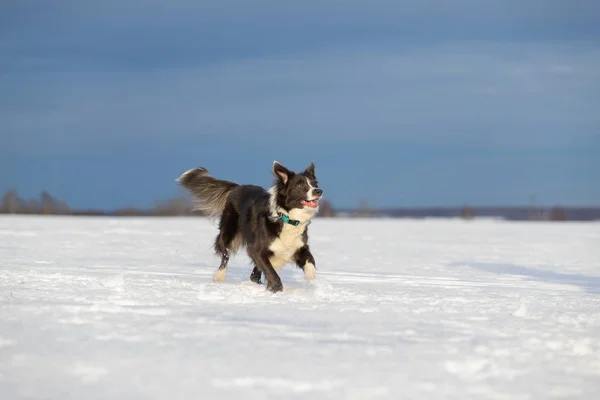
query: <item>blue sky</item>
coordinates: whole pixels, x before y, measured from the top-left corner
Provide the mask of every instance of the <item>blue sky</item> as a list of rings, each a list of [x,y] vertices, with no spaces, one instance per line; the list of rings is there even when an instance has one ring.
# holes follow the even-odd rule
[[[34,1],[11,0],[0,3],[0,180],[0,191],[15,189],[28,198],[46,189],[75,207],[148,206],[179,191],[173,179],[190,167],[205,166],[218,178],[269,186],[274,158],[293,169],[305,168],[314,159],[321,186],[334,205],[351,208],[363,197],[375,206],[490,205],[524,205],[532,194],[543,204],[590,205],[600,203],[600,23],[600,7],[596,1],[379,1],[337,0],[273,1],[133,0],[93,2],[80,0]]]

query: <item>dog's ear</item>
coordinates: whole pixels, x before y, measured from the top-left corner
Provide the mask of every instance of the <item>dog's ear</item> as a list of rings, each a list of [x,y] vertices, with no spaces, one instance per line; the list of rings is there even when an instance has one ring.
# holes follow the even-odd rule
[[[305,169],[304,173],[309,175],[313,177],[315,177],[315,166],[313,161],[312,160],[309,167]]]
[[[273,166],[273,171],[276,177],[280,180],[286,185],[288,181],[293,172],[289,170],[277,161],[274,161]]]

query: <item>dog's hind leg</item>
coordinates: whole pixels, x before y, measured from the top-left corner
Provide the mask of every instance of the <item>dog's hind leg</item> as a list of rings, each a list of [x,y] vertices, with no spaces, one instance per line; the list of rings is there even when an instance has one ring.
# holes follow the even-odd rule
[[[231,204],[229,202],[225,208],[221,217],[219,225],[220,232],[217,236],[214,247],[217,254],[221,256],[221,262],[219,267],[213,278],[214,282],[220,282],[225,280],[229,258],[232,248],[232,243],[236,237],[238,225],[238,215]]]
[[[226,253],[222,255],[221,262],[219,267],[213,278],[213,281],[217,282],[221,282],[225,280],[227,268],[227,266],[229,259],[228,251],[226,249]]]
[[[255,266],[250,276],[250,280],[258,284],[262,284],[261,277],[262,277],[262,273],[260,269],[256,266]]]

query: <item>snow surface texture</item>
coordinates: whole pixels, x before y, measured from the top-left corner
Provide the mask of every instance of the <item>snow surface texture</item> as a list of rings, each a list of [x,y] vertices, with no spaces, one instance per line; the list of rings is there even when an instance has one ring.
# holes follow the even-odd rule
[[[307,282],[298,268],[287,266],[281,273],[285,291],[274,295],[249,281],[250,268],[245,253],[232,258],[225,283],[211,282],[219,262],[211,248],[217,224],[200,218],[112,218],[0,216],[0,399],[377,399],[549,399],[554,398],[597,399],[600,388],[600,223],[514,223],[495,221],[427,220],[315,220],[310,227],[310,242],[317,261],[317,280]]]

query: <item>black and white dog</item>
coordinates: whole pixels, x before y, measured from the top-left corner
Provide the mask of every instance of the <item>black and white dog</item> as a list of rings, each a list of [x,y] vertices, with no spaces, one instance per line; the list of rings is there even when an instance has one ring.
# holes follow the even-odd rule
[[[315,279],[315,260],[309,249],[307,226],[318,211],[318,202],[324,192],[318,188],[314,163],[300,173],[295,173],[276,161],[273,163],[274,185],[267,191],[261,187],[252,185],[242,185],[214,178],[205,168],[195,168],[184,173],[176,180],[194,195],[198,202],[198,209],[213,217],[220,217],[219,230],[214,246],[217,255],[221,256],[221,263],[214,277],[214,281],[224,281],[226,274],[227,266],[230,256],[243,246],[247,247],[247,253],[255,266],[249,278],[260,285],[263,272],[267,281],[267,288],[274,292],[280,291],[284,288],[277,272],[286,264],[293,262],[303,270],[307,279]]]

